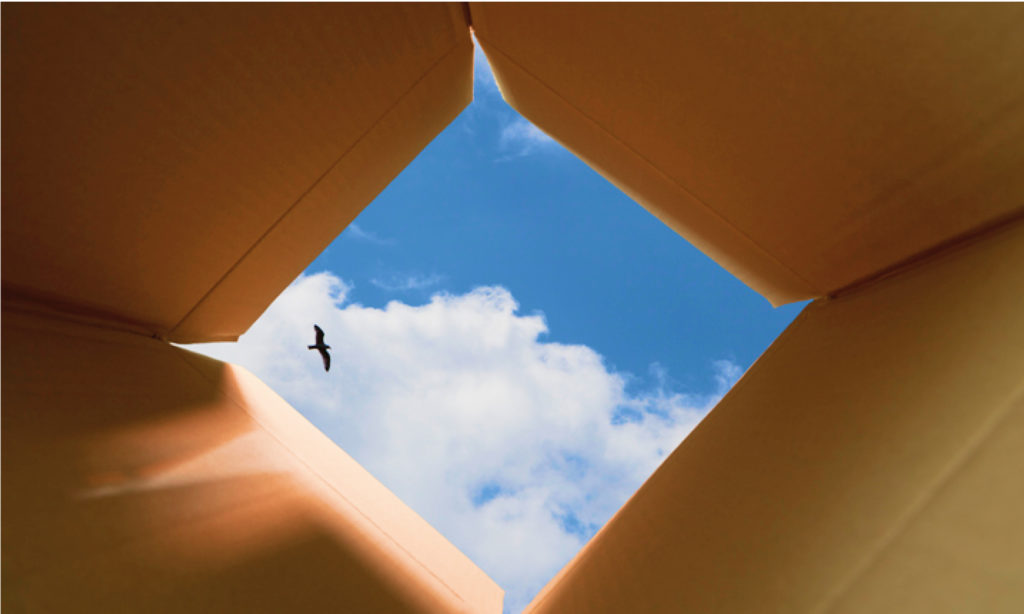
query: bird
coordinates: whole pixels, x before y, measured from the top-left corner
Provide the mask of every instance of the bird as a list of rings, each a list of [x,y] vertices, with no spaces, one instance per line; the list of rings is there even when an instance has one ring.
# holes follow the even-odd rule
[[[314,324],[316,339],[316,344],[307,346],[309,350],[318,350],[320,353],[322,358],[325,371],[329,371],[331,359],[327,350],[331,347],[324,343],[324,332],[318,325]]]

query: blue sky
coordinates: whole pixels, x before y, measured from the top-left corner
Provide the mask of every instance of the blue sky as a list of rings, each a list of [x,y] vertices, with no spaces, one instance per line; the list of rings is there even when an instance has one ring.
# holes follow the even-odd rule
[[[197,350],[251,369],[443,534],[506,590],[505,611],[518,613],[672,451],[801,309],[801,304],[775,309],[505,105],[478,51],[475,101],[413,161],[275,302],[238,343],[192,346]],[[323,373],[318,355],[307,351],[314,321],[325,329],[333,357],[331,373]]]
[[[369,306],[382,306],[391,299],[419,305],[439,290],[460,294],[480,285],[499,284],[510,290],[525,312],[542,311],[548,320],[551,341],[586,344],[600,352],[613,367],[643,377],[654,361],[685,386],[709,390],[711,370],[708,357],[729,358],[746,368],[799,312],[801,304],[773,309],[768,302],[709,259],[570,153],[532,126],[502,100],[478,49],[475,101],[414,160],[306,271],[335,271],[354,285],[350,298]]]

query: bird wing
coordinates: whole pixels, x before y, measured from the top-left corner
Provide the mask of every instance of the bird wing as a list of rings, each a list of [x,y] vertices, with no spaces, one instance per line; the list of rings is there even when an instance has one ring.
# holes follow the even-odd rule
[[[316,345],[322,345],[324,342],[324,332],[318,325],[314,325],[315,332],[316,338]]]
[[[325,371],[329,371],[331,360],[329,353],[326,349],[320,348],[319,350],[323,360]]]

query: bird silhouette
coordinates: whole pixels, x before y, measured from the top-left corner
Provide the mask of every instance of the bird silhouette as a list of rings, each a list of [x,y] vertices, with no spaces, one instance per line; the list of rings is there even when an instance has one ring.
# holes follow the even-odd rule
[[[331,347],[324,343],[324,332],[318,325],[314,325],[316,340],[316,344],[307,346],[311,350],[318,350],[323,360],[325,371],[329,371],[331,359],[327,350]]]

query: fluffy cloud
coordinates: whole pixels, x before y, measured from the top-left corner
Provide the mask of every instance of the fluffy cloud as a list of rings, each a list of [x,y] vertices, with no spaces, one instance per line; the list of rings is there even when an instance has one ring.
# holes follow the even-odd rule
[[[627,393],[625,375],[609,371],[599,354],[585,346],[543,342],[547,328],[542,315],[519,315],[512,294],[500,287],[481,287],[461,296],[438,294],[421,307],[391,301],[383,310],[346,302],[351,287],[327,272],[298,278],[237,344],[202,345],[191,348],[245,366],[262,378],[477,563],[506,590],[506,610],[518,612],[614,512],[697,423],[741,373],[731,362],[717,362],[719,393],[711,397],[689,395],[667,389],[662,377],[642,393]],[[333,357],[331,373],[323,373],[318,355],[305,349],[315,321],[326,331]]]
[[[502,128],[499,143],[499,147],[504,150],[511,151],[510,157],[524,156],[546,147],[557,147],[557,143],[549,136],[523,117],[517,117]]]

